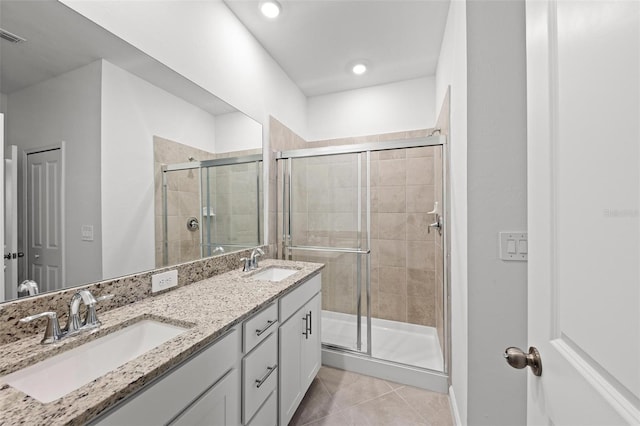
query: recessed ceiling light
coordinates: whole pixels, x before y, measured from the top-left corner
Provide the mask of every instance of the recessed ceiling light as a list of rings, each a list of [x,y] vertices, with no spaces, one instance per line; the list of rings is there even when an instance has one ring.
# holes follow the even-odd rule
[[[260,3],[260,9],[263,15],[271,19],[276,18],[280,14],[281,8],[280,4],[274,0],[267,0]]]
[[[365,73],[367,70],[367,66],[363,63],[356,63],[352,68],[352,72],[357,75],[361,75]]]

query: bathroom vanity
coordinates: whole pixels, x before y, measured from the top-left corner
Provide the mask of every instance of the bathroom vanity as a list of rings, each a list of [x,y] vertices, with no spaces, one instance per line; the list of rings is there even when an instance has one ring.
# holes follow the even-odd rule
[[[141,320],[151,320],[184,328],[183,332],[140,356],[51,402],[44,403],[9,385],[0,384],[0,424],[25,423],[68,424],[172,424],[287,425],[320,367],[321,264],[272,260],[264,260],[258,270],[247,272],[234,270],[101,314],[102,327],[94,333],[71,337],[56,345],[39,345],[40,335],[1,346],[8,353],[0,362],[0,372],[3,376],[69,350],[76,350],[93,340],[115,333]]]

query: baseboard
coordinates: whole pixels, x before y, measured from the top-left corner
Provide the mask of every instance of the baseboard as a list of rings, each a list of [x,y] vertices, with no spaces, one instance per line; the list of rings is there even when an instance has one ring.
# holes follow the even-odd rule
[[[458,407],[457,402],[454,391],[452,386],[449,387],[450,408],[451,406],[452,417],[454,421],[454,425],[459,426],[463,426],[463,424],[461,420]]]

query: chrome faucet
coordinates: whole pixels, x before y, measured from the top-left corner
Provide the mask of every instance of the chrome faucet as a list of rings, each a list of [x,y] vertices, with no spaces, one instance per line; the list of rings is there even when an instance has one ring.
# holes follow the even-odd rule
[[[63,331],[60,327],[56,312],[45,312],[20,319],[23,324],[40,318],[47,317],[48,321],[44,337],[41,342],[43,344],[48,344],[56,342],[66,337],[72,336],[80,332],[96,328],[102,324],[97,317],[95,307],[97,302],[112,298],[113,294],[108,295],[95,298],[90,291],[85,289],[75,292],[72,297],[69,306],[69,318],[66,326]],[[86,309],[86,314],[84,320],[80,321],[80,303],[85,303]]]
[[[65,332],[70,335],[78,332],[84,328],[93,328],[99,326],[100,324],[95,317],[95,308],[96,300],[89,290],[84,289],[76,292],[72,297],[69,306],[69,315],[67,324],[65,328]],[[81,301],[86,305],[87,313],[84,321],[80,321],[80,315],[79,311]],[[91,310],[93,310],[93,315],[94,319],[91,324],[86,324]]]
[[[253,250],[249,258],[243,258],[239,259],[243,262],[243,273],[258,268],[259,264],[258,259],[259,257],[265,255],[264,251],[261,248],[257,247],[253,249]]]
[[[251,254],[251,269],[257,269],[259,265],[258,260],[259,257],[264,255],[265,254],[263,250],[261,248],[257,247],[255,248],[254,248]]]

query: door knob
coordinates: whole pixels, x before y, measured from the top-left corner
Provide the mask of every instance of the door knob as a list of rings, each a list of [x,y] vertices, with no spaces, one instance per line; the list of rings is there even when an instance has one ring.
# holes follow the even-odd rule
[[[522,369],[528,366],[531,367],[532,373],[536,376],[541,376],[542,372],[542,364],[540,355],[536,347],[530,347],[528,354],[516,347],[510,347],[505,350],[504,356],[508,364],[514,368],[518,369]]]

